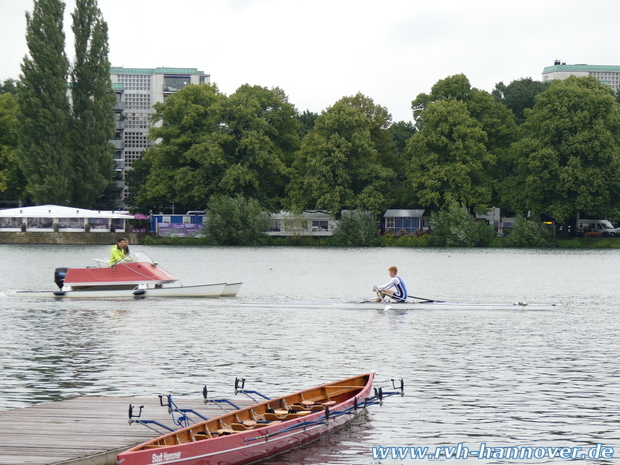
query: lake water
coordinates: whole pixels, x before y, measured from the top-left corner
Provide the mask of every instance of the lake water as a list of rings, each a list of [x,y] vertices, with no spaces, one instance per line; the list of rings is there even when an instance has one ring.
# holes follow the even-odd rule
[[[581,447],[584,451],[599,444],[613,448],[615,460],[620,456],[620,345],[617,340],[620,327],[620,250],[573,251],[569,250],[429,249],[225,248],[153,246],[131,246],[132,251],[144,251],[187,285],[226,281],[244,281],[237,299],[40,300],[19,298],[13,294],[16,289],[52,289],[54,267],[81,267],[108,256],[108,246],[36,246],[0,245],[0,410],[86,395],[145,396],[173,393],[182,405],[182,395],[197,397],[205,383],[215,397],[233,397],[234,377],[246,378],[246,387],[275,396],[375,369],[377,386],[388,386],[390,378],[405,378],[405,397],[392,397],[341,432],[269,462],[281,464],[373,464],[428,463],[418,459],[372,458],[372,446],[426,446],[431,451],[460,444],[476,451],[483,443],[489,447],[528,446],[534,448]],[[348,301],[374,297],[371,288],[388,280],[387,267],[396,264],[412,295],[458,302],[511,303],[518,301],[562,304],[554,311],[501,310],[459,311],[364,310],[292,306],[255,307],[244,304],[259,302],[307,302]],[[491,460],[470,458],[457,463],[519,463],[523,460]],[[564,463],[568,460],[545,458],[528,463]],[[594,462],[615,463],[613,459]]]

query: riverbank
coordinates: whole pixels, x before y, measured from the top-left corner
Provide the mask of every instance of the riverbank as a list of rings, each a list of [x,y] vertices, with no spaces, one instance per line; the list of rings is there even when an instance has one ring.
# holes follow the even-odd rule
[[[127,237],[131,244],[139,245],[144,243],[145,238],[149,237],[150,233],[121,232],[117,233],[103,232],[34,232],[28,231],[26,232],[0,232],[0,244],[41,244],[64,245],[104,245],[115,244],[118,237]]]
[[[175,237],[156,237],[154,233],[134,233],[85,232],[81,233],[65,232],[0,232],[0,244],[36,244],[59,245],[105,245],[114,244],[119,236],[127,237],[132,245],[195,245],[214,246],[208,237],[191,238]],[[566,239],[556,239],[550,248],[573,249],[603,249],[620,248],[620,238],[575,238]],[[329,237],[270,237],[266,236],[263,246],[277,246],[288,247],[292,246],[311,247],[343,247],[338,245]],[[379,237],[376,246],[381,247],[410,247],[433,248],[438,247],[437,241],[431,236],[416,237],[412,236],[403,236],[399,237],[386,235]],[[497,237],[492,240],[488,247],[493,248],[501,248],[508,247],[505,238]]]
[[[620,248],[620,238],[576,238],[554,240],[552,245],[545,248],[554,249],[611,249]],[[261,246],[282,247],[334,247],[345,248],[350,247],[336,244],[332,237],[268,237]],[[379,237],[374,247],[434,248],[443,248],[436,239],[431,236],[416,237],[412,236],[405,236],[399,237],[386,235]],[[214,246],[208,237],[194,238],[168,237],[158,237],[151,236],[143,238],[143,245],[195,245]],[[495,237],[486,248],[511,248],[504,237]]]

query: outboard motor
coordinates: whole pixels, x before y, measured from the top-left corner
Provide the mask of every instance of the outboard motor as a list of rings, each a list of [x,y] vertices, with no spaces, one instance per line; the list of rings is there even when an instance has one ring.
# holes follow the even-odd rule
[[[56,268],[54,274],[54,281],[60,289],[62,289],[64,285],[64,281],[68,270],[68,268]]]

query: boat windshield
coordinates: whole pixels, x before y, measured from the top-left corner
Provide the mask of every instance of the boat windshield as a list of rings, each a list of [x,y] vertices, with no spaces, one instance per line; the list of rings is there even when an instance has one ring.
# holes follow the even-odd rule
[[[152,264],[155,262],[149,258],[145,253],[141,252],[134,252],[127,255],[121,260],[117,263],[130,262],[147,263]]]

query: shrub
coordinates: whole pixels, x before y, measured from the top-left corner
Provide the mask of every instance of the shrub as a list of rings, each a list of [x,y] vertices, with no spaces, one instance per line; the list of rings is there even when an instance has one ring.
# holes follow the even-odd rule
[[[528,219],[522,215],[518,215],[515,224],[506,239],[506,244],[511,247],[550,247],[554,245],[554,239],[551,232],[536,218]]]
[[[242,245],[251,246],[263,244],[266,240],[265,232],[269,229],[269,215],[263,211],[261,205],[256,199],[239,196],[234,197],[219,195],[215,195],[210,198],[208,205],[208,217],[206,229],[210,239],[215,245]]]
[[[432,213],[430,220],[433,235],[436,239],[438,245],[452,247],[475,247],[488,246],[495,235],[493,228],[482,222],[476,222],[475,218],[468,212],[467,208],[454,202],[447,209]]]
[[[347,246],[377,246],[379,243],[379,235],[374,213],[358,211],[344,211],[340,220],[334,229],[333,238],[334,245]]]

